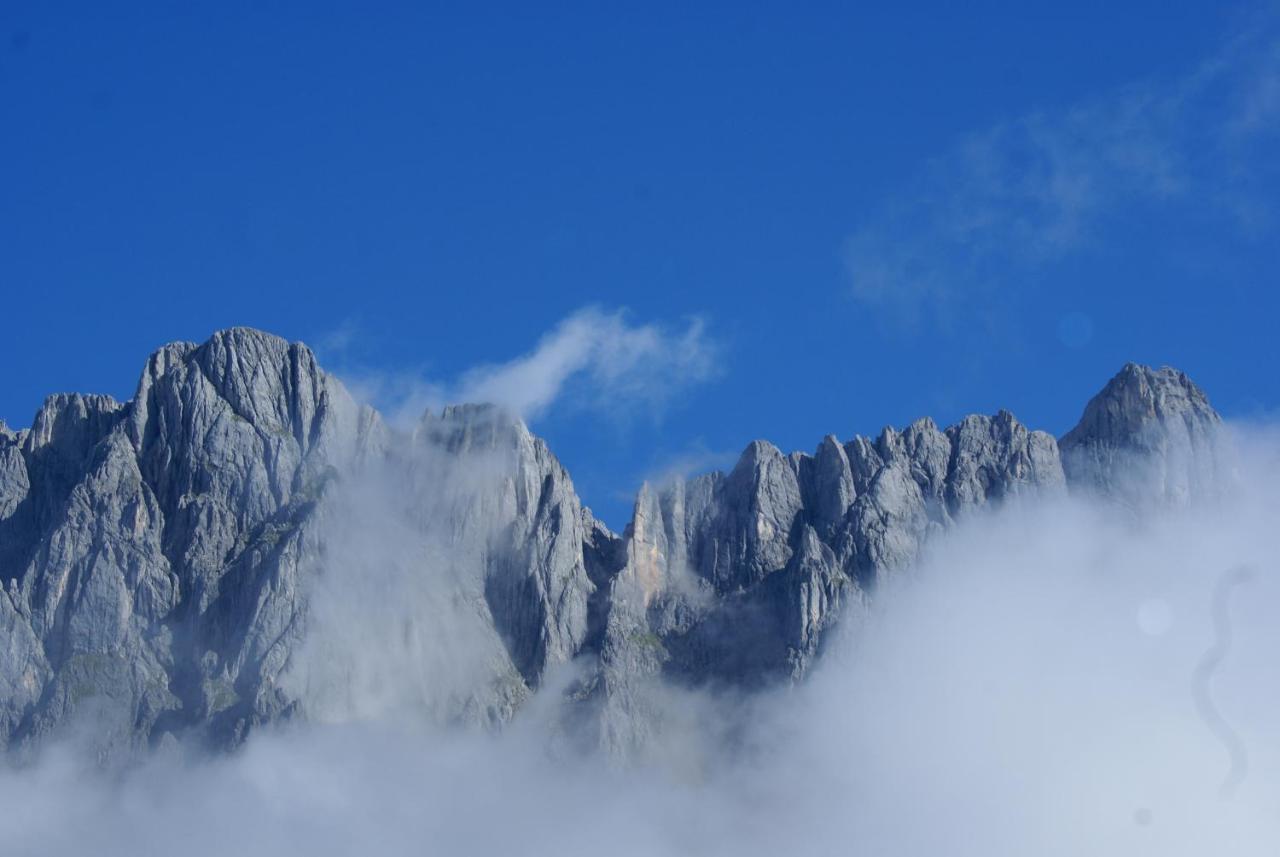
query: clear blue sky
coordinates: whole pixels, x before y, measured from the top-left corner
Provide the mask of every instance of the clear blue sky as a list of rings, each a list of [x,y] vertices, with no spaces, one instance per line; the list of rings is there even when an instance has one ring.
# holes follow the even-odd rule
[[[586,501],[620,527],[639,479],[681,461],[716,460],[763,436],[786,449],[812,449],[826,432],[848,437],[931,413],[940,423],[1006,406],[1032,426],[1063,433],[1088,399],[1126,360],[1179,365],[1201,383],[1225,415],[1258,418],[1280,409],[1277,266],[1280,261],[1280,30],[1273,5],[1213,3],[453,4],[203,4],[8,2],[0,11],[0,418],[24,427],[46,393],[69,390],[130,396],[147,353],[166,340],[202,339],[217,328],[248,324],[314,343],[339,374],[410,376],[452,385],[472,366],[520,357],[563,320],[587,305],[674,334],[698,318],[716,370],[693,384],[673,378],[661,412],[613,402],[635,391],[584,381],[571,407],[551,406],[531,420],[569,467]]]

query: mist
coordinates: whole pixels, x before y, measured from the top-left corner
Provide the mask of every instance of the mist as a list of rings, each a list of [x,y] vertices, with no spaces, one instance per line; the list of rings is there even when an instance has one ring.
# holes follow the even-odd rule
[[[1078,496],[1012,503],[969,519],[931,543],[919,563],[882,586],[868,612],[848,615],[807,681],[749,698],[670,690],[689,715],[670,723],[654,761],[627,766],[561,749],[553,739],[557,687],[548,682],[503,729],[463,727],[431,714],[488,663],[456,585],[467,573],[458,545],[472,544],[392,517],[378,481],[357,490],[327,570],[295,678],[313,716],[254,735],[236,753],[218,757],[171,745],[128,767],[103,770],[70,739],[47,747],[28,763],[0,772],[0,838],[6,854],[594,854],[754,854],[989,855],[1273,854],[1280,838],[1280,585],[1277,581],[1280,445],[1274,431],[1234,428],[1235,477],[1201,505],[1133,510]],[[455,477],[434,472],[423,484],[451,486]]]

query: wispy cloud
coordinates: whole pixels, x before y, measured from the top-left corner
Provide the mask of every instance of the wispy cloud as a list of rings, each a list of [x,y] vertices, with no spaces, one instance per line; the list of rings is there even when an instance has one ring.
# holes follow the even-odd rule
[[[347,318],[340,322],[337,326],[321,332],[309,343],[321,357],[326,359],[335,358],[341,359],[362,336],[363,332],[359,324],[355,319]]]
[[[480,365],[463,372],[454,380],[432,379],[414,371],[357,369],[338,372],[358,397],[379,407],[393,422],[412,424],[427,409],[454,403],[487,403],[500,405],[527,419],[537,419],[554,406],[598,412],[611,418],[628,417],[639,411],[659,415],[675,396],[719,373],[721,346],[708,334],[704,322],[697,317],[680,323],[634,323],[626,311],[586,307],[571,314],[543,336],[529,352],[504,362]],[[352,335],[346,327],[342,333],[343,347],[349,345]]]
[[[1144,206],[1195,206],[1196,217],[1208,211],[1255,229],[1266,219],[1266,204],[1250,187],[1259,173],[1275,169],[1275,136],[1280,124],[1280,35],[1271,19],[1235,37],[1217,54],[1175,80],[1139,82],[1068,109],[1037,111],[972,134],[932,161],[849,238],[843,251],[855,299],[895,324],[946,327],[949,320],[984,313],[1014,289],[1034,288],[1035,271],[1104,239],[1113,220]]]
[[[674,393],[712,376],[717,368],[718,347],[707,337],[702,320],[694,319],[679,327],[631,323],[624,312],[587,308],[574,313],[541,339],[533,351],[505,363],[478,367],[466,373],[452,395],[458,400],[501,404],[527,417],[536,417],[568,394],[578,392],[606,408],[628,410],[637,406],[659,410]]]
[[[701,474],[716,470],[726,471],[731,469],[742,453],[741,450],[728,449],[714,450],[709,448],[699,439],[682,450],[658,457],[644,475],[644,481],[657,486],[664,486],[679,480],[687,480]]]

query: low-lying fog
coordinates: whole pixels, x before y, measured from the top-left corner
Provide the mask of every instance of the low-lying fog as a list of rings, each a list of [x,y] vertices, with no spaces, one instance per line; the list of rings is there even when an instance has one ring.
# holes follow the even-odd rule
[[[1272,855],[1280,846],[1280,441],[1258,432],[1240,440],[1239,482],[1224,498],[1198,507],[1137,517],[1075,499],[1020,506],[968,522],[934,543],[920,566],[879,593],[870,616],[849,622],[806,683],[749,701],[687,695],[688,726],[664,734],[664,763],[629,769],[549,751],[548,703],[535,699],[501,735],[440,731],[378,706],[372,714],[358,708],[343,722],[259,732],[233,756],[197,759],[170,751],[123,771],[100,771],[69,742],[47,748],[29,765],[0,772],[0,851],[6,854],[545,854],[568,855],[757,854],[976,855]]]

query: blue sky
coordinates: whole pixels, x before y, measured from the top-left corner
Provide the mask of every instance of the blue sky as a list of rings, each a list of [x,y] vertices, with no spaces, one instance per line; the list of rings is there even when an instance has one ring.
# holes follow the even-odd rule
[[[1212,3],[734,4],[384,4],[375,14],[367,4],[130,4],[126,13],[91,4],[14,2],[0,7],[0,418],[23,427],[46,394],[67,389],[129,397],[146,354],[161,343],[244,323],[314,344],[325,363],[394,411],[465,393],[512,397],[569,467],[585,500],[620,527],[636,484],[649,475],[728,462],[753,437],[810,450],[826,432],[845,437],[930,414],[941,423],[1006,406],[1030,425],[1062,434],[1088,399],[1127,359],[1186,369],[1228,417],[1266,419],[1280,407],[1276,272],[1280,257],[1280,14],[1273,5]]]

